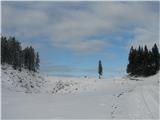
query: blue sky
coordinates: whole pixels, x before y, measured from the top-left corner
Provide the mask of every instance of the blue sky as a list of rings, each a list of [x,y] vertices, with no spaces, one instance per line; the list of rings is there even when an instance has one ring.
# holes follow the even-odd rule
[[[40,68],[42,72],[48,75],[52,75],[81,76],[97,76],[98,61],[101,60],[104,69],[103,73],[105,77],[117,76],[121,76],[126,74],[126,68],[128,61],[128,55],[129,49],[132,45],[135,47],[146,44],[150,49],[154,43],[158,44],[159,36],[159,23],[159,2],[83,2],[54,2],[56,1],[48,2],[25,2],[2,2],[2,35],[9,36],[14,36],[21,42],[23,47],[30,45],[34,46],[37,51],[39,52],[41,61]]]

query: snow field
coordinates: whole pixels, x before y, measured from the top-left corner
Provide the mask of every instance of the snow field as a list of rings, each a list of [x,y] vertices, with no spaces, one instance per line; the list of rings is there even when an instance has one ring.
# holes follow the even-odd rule
[[[21,73],[17,71],[8,66],[3,66],[2,71],[2,110],[2,119],[159,119],[159,78],[158,74],[147,78],[140,77],[138,78],[130,77],[126,76],[122,77],[118,77],[107,79],[88,78],[78,77],[80,78],[68,77],[56,77],[54,76],[46,77],[37,73],[36,74],[30,73],[23,69]]]

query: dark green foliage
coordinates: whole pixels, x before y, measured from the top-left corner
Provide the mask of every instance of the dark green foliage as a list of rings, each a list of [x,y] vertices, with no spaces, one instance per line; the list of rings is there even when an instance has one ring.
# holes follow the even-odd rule
[[[35,62],[35,54],[34,47],[33,49],[30,45],[30,47],[26,47],[23,51],[24,61],[24,68],[28,69],[29,70],[36,71]]]
[[[8,57],[8,53],[7,55],[8,51],[8,42],[6,38],[7,37],[1,37],[1,63],[5,63],[3,62],[7,61]]]
[[[131,47],[128,60],[129,60],[129,64],[127,66],[127,73],[131,74],[129,75],[140,76],[148,76],[156,74],[160,68],[160,63],[159,65],[160,57],[160,56],[157,45],[155,44],[153,48],[152,47],[152,51],[148,50],[147,46],[145,44],[145,46],[143,49],[140,45],[138,49],[138,50],[133,48],[133,46]]]
[[[158,69],[159,71],[160,65],[160,57],[158,48],[156,44],[155,44],[153,48],[152,47],[153,60],[153,66],[155,70],[155,73]]]
[[[40,61],[38,52],[37,52],[36,57],[35,61],[36,59],[35,63],[35,67],[38,71],[40,66],[40,64],[39,66]]]
[[[34,48],[31,47],[33,46],[27,47],[23,50],[22,49],[20,42],[19,42],[14,38],[16,37],[9,37],[7,40],[7,38],[2,36],[1,39],[1,62],[2,64],[6,63],[12,65],[14,69],[19,69],[21,72],[21,69],[22,67],[29,70],[33,71],[37,71],[39,68],[39,61],[40,63],[38,52],[35,54]]]
[[[100,59],[99,62],[98,67],[99,79],[100,79],[102,75],[103,71],[103,69],[102,64]]]

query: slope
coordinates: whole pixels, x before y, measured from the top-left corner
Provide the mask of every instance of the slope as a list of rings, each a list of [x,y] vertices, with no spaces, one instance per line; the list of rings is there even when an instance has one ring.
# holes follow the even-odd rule
[[[39,74],[35,75],[31,80],[34,89],[29,87],[29,90],[22,86],[19,88],[15,81],[19,81],[19,77],[13,77],[12,74],[9,74],[9,70],[11,72],[16,76],[22,75],[22,73],[19,73],[10,68],[5,68],[7,69],[2,69],[2,118],[5,119],[51,119],[49,118],[55,119],[59,118],[64,119],[109,119],[113,118],[118,119],[122,118],[123,119],[159,119],[159,108],[158,110],[159,102],[159,78],[158,74],[147,78],[131,78],[127,76],[121,78],[117,77],[109,79],[102,79],[100,80],[96,78],[86,78],[78,77],[80,78],[66,77],[41,77],[44,79],[38,79]],[[29,77],[24,70],[24,76],[21,76],[21,78],[28,76],[25,81],[27,81]],[[37,84],[42,86],[36,87]],[[30,85],[30,83],[26,82]]]

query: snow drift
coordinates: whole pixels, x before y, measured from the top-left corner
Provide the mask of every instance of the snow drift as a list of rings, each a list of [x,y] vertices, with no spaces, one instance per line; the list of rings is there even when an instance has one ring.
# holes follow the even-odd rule
[[[69,77],[46,77],[37,73],[29,72],[23,69],[21,72],[14,70],[8,66],[2,66],[1,76],[2,82],[2,119],[114,119],[159,119],[159,74],[149,77],[145,78],[141,77],[136,78],[127,76],[121,77],[116,77],[108,79],[86,78],[81,77],[77,78]]]
[[[47,82],[40,74],[26,70],[27,69],[22,69],[21,71],[15,70],[9,65],[2,65],[1,68],[2,68],[1,71],[2,87],[4,87],[10,90],[11,91],[23,92],[30,93],[34,92],[35,93],[40,92],[42,91],[44,87],[46,82]]]
[[[11,91],[21,92],[30,93],[43,93],[56,94],[60,94],[75,93],[91,91],[95,91],[95,90],[103,87],[105,82],[107,82],[106,80],[102,79],[100,80],[96,78],[90,78],[78,77],[80,78],[72,77],[60,77],[52,76],[44,77],[46,76],[39,74],[41,73],[32,72],[25,69],[20,70],[22,71],[15,70],[9,65],[2,65],[2,72],[1,70],[2,78],[2,86],[10,90]],[[111,80],[110,82],[112,82]]]

